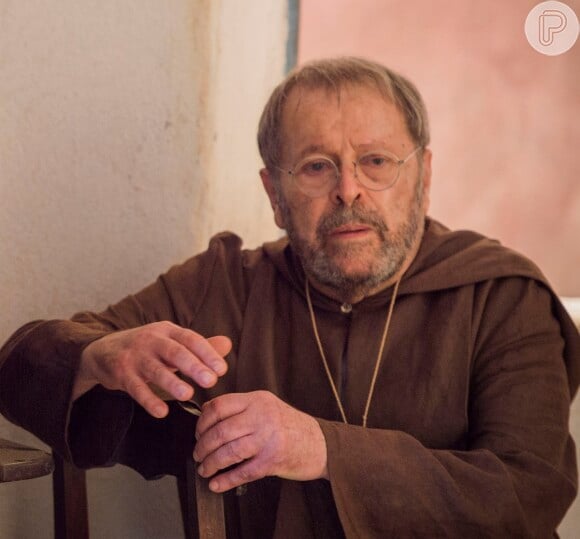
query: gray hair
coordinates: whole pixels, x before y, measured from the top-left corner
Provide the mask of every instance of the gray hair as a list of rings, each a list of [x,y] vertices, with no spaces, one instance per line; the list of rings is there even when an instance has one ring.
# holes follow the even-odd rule
[[[292,71],[273,91],[261,115],[258,132],[258,144],[261,157],[266,167],[273,172],[280,163],[282,144],[281,123],[286,100],[295,87],[304,88],[309,90],[324,89],[338,91],[345,85],[361,85],[377,89],[386,99],[394,103],[403,114],[410,135],[417,146],[426,147],[430,140],[427,112],[422,97],[413,83],[399,74],[380,64],[366,59],[353,57],[341,57],[310,62]]]

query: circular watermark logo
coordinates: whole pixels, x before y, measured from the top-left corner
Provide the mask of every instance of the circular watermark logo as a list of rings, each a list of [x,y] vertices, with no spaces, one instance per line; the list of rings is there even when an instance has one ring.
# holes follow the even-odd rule
[[[569,50],[575,43],[578,37],[580,26],[575,12],[566,4],[556,1],[545,1],[535,6],[529,13],[525,22],[525,34],[530,45],[537,51],[545,55],[553,56],[561,54]]]

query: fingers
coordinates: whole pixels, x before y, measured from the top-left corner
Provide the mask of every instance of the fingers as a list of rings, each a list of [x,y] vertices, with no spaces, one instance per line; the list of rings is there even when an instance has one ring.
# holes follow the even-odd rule
[[[214,336],[207,339],[216,351],[220,357],[224,357],[228,355],[231,351],[232,347],[232,343],[231,339],[225,336],[218,335],[220,336]],[[227,370],[227,363],[226,368]]]
[[[129,330],[122,331],[105,336],[88,346],[81,357],[81,364],[73,392],[74,399],[98,383],[109,389],[119,389],[125,391],[155,417],[164,417],[168,412],[168,407],[159,395],[180,400],[191,399],[195,390],[175,374],[180,371],[201,387],[212,387],[227,371],[227,364],[223,356],[231,350],[231,341],[227,337],[219,336],[206,339],[194,331],[177,326],[169,322],[158,322]]]
[[[252,414],[248,412],[248,406],[251,402],[253,394],[249,394],[226,394],[204,404],[202,414],[197,423],[196,434],[197,441],[193,456],[196,461],[201,463],[198,467],[198,473],[204,477],[210,477],[222,470],[240,464],[235,468],[214,477],[210,483],[210,488],[218,493],[265,476],[265,467],[252,465],[248,463],[259,454],[263,444],[259,443],[260,435],[256,430]],[[252,475],[247,475],[253,470]]]
[[[268,391],[255,391],[251,393],[222,395],[204,404],[201,415],[197,422],[196,435],[197,441],[193,456],[199,463],[198,472],[205,477],[212,477],[209,488],[219,493],[269,475],[295,480],[310,480],[328,476],[326,440],[316,419],[292,407]]]
[[[194,451],[194,459],[199,462],[204,461],[210,476],[217,471],[218,467],[214,463],[220,462],[220,467],[224,468],[248,458],[253,455],[247,447],[240,447],[238,440],[252,434],[252,426],[242,414],[237,414],[213,424],[210,428],[202,428],[203,434],[199,434],[200,430],[196,429],[196,434],[199,438]],[[207,420],[206,409],[205,405],[197,425]],[[225,450],[221,449],[227,446]]]
[[[224,375],[227,371],[228,366],[223,356],[231,351],[231,342],[229,338],[223,336],[211,337],[207,340],[192,330],[173,326],[170,336],[174,341],[182,346],[184,350],[168,350],[163,356],[168,362],[203,387],[211,387],[217,382],[217,378]]]
[[[223,395],[205,403],[203,406],[202,414],[197,423],[196,428],[196,437],[198,440],[210,429],[215,425],[245,411],[249,403],[248,394],[237,393]],[[233,421],[227,424],[234,425]]]
[[[203,459],[195,458],[202,461],[198,468],[198,473],[204,477],[210,477],[222,470],[228,469],[232,466],[251,459],[257,456],[260,448],[255,437],[248,435],[233,439],[227,443],[218,447],[217,450],[211,453]],[[265,471],[263,471],[261,476],[265,476]]]
[[[139,329],[125,351],[119,356],[124,364],[118,368],[126,368],[129,374],[135,374],[142,383],[129,385],[127,376],[124,389],[140,403],[151,403],[145,408],[151,413],[151,405],[166,409],[166,405],[160,406],[160,400],[151,390],[148,384],[152,384],[173,398],[180,400],[187,400],[193,396],[193,388],[174,373],[179,370],[201,387],[211,387],[217,382],[218,376],[227,372],[227,364],[206,339],[194,332],[171,324],[161,324],[156,327]],[[207,363],[214,366],[217,372],[207,366]]]
[[[194,452],[194,459],[199,462],[198,473],[203,477],[212,477],[209,487],[215,492],[223,492],[252,481],[265,477],[269,472],[273,471],[266,451],[259,435],[246,420],[243,414],[238,414],[212,426],[197,443]],[[227,471],[215,476],[221,470]]]
[[[217,493],[222,493],[250,482],[259,480],[266,476],[260,463],[256,458],[251,460],[247,460],[233,469],[211,478],[209,485],[210,490]]]
[[[148,412],[152,417],[161,418],[167,416],[169,409],[167,404],[162,399],[158,397],[152,389],[145,383],[141,377],[135,376],[127,377],[126,386],[126,392]]]
[[[211,387],[216,384],[219,376],[223,376],[227,371],[228,366],[221,354],[229,353],[231,349],[231,340],[223,336],[213,337],[206,339],[194,331],[171,324],[162,323],[158,337],[151,345],[149,349],[153,356],[149,362],[145,357],[140,364],[140,373],[144,379],[170,394],[174,398],[178,400],[189,400],[193,395],[194,391],[192,387],[176,375],[174,371],[179,371],[201,387]],[[147,395],[147,402],[153,402],[158,408],[156,412],[162,412],[157,399]],[[167,408],[165,403],[162,408]]]

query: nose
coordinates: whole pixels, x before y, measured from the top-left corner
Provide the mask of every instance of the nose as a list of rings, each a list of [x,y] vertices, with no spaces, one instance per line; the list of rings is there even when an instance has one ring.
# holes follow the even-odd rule
[[[339,171],[339,175],[337,183],[331,193],[331,196],[334,203],[339,204],[343,204],[350,207],[360,197],[362,187],[358,181],[357,177],[356,164],[347,162],[342,165]]]

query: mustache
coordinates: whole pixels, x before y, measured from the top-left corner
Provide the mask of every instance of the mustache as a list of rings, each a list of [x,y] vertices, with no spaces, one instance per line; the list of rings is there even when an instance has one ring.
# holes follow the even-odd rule
[[[334,229],[341,226],[352,224],[363,224],[374,228],[379,234],[382,240],[389,230],[387,225],[377,212],[353,205],[352,207],[339,207],[332,212],[322,217],[317,227],[317,237],[321,240]]]

